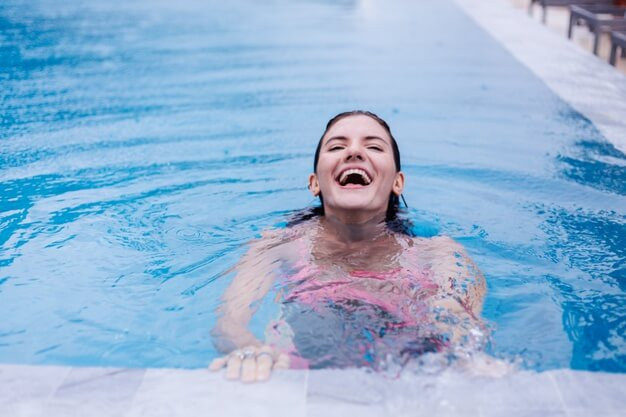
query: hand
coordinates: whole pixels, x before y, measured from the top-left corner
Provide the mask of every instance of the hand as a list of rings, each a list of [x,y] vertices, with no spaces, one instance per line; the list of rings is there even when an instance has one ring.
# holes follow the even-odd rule
[[[278,353],[270,346],[264,345],[259,347],[251,346],[235,350],[228,355],[213,360],[209,367],[210,371],[217,371],[226,367],[225,377],[230,380],[234,380],[241,379],[242,382],[249,383],[257,381],[263,381],[268,379],[273,369],[287,369],[289,366],[289,357],[284,353]]]

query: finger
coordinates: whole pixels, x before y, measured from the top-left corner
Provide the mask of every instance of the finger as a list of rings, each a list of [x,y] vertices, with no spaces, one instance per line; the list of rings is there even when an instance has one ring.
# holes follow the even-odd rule
[[[227,368],[225,373],[225,377],[230,380],[234,380],[239,379],[240,375],[241,361],[236,355],[229,355],[227,362]]]
[[[270,354],[262,354],[257,357],[256,378],[257,381],[263,381],[267,380],[270,376],[272,368],[274,361]]]
[[[214,372],[219,370],[223,368],[226,364],[228,358],[226,357],[221,357],[213,360],[209,366],[209,370]]]
[[[273,368],[277,370],[281,370],[288,369],[289,367],[289,358],[287,354],[283,353],[281,353],[276,360]]]
[[[241,369],[241,381],[247,383],[256,381],[256,360],[254,357],[244,358]]]

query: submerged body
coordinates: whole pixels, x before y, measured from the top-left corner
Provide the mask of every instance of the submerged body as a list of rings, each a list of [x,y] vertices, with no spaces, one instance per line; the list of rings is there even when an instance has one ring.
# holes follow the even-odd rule
[[[479,317],[485,290],[484,278],[459,245],[448,237],[417,238],[394,232],[381,225],[374,225],[362,240],[340,241],[333,232],[337,225],[322,216],[291,228],[267,232],[263,238],[251,243],[251,248],[237,268],[237,275],[226,293],[214,334],[217,346],[226,352],[247,346],[269,346],[275,352],[288,355],[290,367],[307,368],[364,366],[382,370],[390,360],[401,364],[424,353],[445,351],[450,353],[479,349],[484,345],[486,333]],[[280,315],[267,325],[264,341],[257,340],[247,328],[259,301],[271,292],[280,307]]]

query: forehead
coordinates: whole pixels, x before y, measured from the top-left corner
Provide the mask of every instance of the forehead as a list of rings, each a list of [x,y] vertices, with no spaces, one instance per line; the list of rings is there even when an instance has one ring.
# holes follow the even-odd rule
[[[335,123],[326,133],[324,137],[324,142],[333,137],[342,136],[351,139],[355,139],[364,138],[370,136],[375,136],[380,138],[389,144],[391,141],[389,135],[383,126],[371,117],[363,115],[355,115],[351,116],[348,116]]]

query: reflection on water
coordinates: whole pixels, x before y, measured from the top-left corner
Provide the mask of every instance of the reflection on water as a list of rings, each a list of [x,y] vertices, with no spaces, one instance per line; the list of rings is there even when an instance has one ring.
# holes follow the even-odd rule
[[[109,2],[4,0],[0,5],[0,308],[0,362],[203,367],[217,354],[209,335],[222,294],[233,278],[231,269],[246,250],[245,243],[270,227],[282,228],[290,213],[311,203],[305,184],[317,139],[327,118],[342,110],[369,108],[388,120],[399,143],[407,179],[406,195],[416,235],[448,234],[461,242],[486,276],[488,287],[484,316],[494,329],[489,351],[496,356],[521,359],[536,370],[563,367],[624,372],[625,358],[624,322],[625,156],[606,142],[590,122],[561,101],[450,2],[430,0],[397,4],[380,1],[277,1],[269,8],[264,2],[164,1]],[[261,332],[273,316],[272,303],[263,300],[252,323],[254,332]]]
[[[626,195],[626,159],[625,155],[609,143],[603,142],[585,141],[581,141],[569,150],[568,154],[562,155],[558,158],[564,165],[563,173],[566,177],[583,185],[602,189],[622,195]]]
[[[564,324],[574,345],[572,367],[580,369],[623,371],[626,367],[626,305],[623,300],[626,289],[626,217],[623,210],[589,210],[583,207],[575,207],[568,209],[554,207],[548,211],[545,228],[553,249],[549,252],[555,262],[565,262],[570,269],[580,271],[575,280],[560,280],[555,277],[550,281],[563,295]],[[576,156],[558,157],[563,164],[563,173],[567,178],[583,185],[623,196],[626,195],[626,156],[610,144],[599,142],[582,141],[569,148],[569,153]]]

